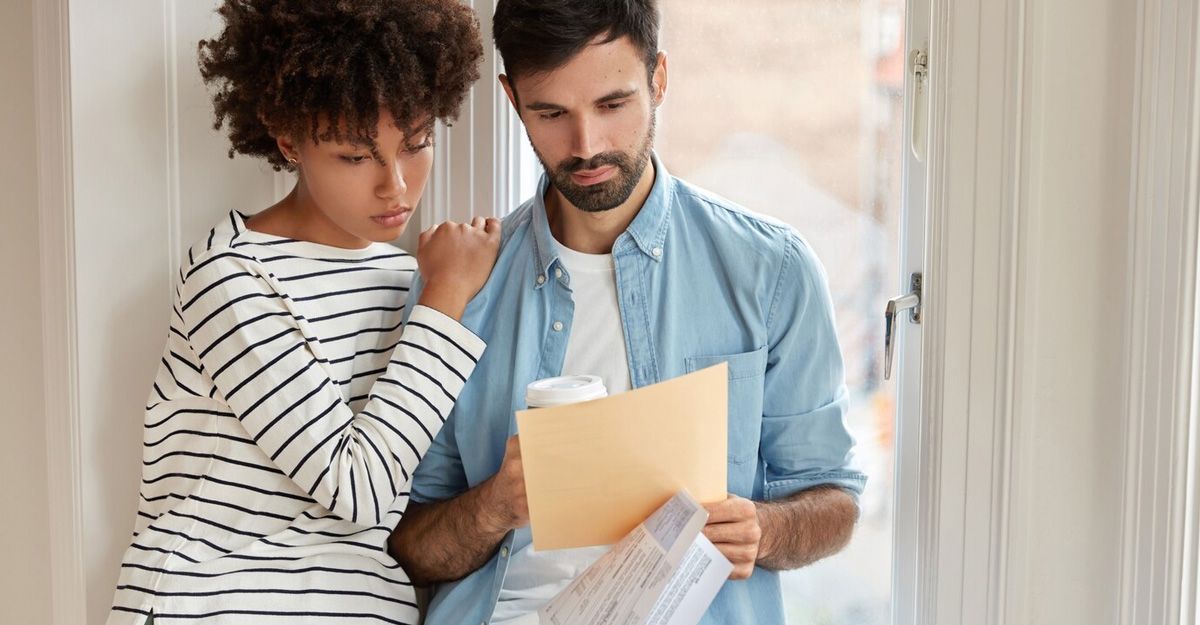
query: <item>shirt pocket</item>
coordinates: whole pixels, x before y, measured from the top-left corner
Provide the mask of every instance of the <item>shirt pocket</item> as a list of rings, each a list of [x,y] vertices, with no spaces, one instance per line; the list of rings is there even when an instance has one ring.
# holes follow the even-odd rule
[[[766,346],[753,351],[734,354],[685,357],[685,370],[690,373],[725,362],[728,366],[728,462],[738,464],[757,459],[761,432],[764,380],[767,357]]]

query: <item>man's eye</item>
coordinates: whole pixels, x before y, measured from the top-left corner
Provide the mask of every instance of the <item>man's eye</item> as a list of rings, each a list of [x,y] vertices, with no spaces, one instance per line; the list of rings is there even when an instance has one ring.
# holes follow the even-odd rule
[[[552,111],[554,112],[541,113],[540,116],[543,119],[550,120],[559,118],[563,113],[562,111]]]
[[[603,106],[609,110],[614,110],[622,108],[627,102],[616,102],[614,103],[607,103]]]

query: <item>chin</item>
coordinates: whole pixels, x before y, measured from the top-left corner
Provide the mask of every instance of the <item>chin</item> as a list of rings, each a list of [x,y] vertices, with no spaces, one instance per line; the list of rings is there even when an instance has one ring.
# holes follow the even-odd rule
[[[402,236],[406,229],[403,227],[388,229],[380,229],[372,232],[366,239],[376,243],[391,243]]]

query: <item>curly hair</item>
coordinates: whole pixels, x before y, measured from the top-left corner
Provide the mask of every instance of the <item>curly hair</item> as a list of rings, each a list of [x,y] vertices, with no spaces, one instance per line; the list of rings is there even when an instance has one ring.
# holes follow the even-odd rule
[[[457,0],[226,0],[218,10],[225,27],[216,38],[199,42],[199,67],[205,83],[214,88],[215,129],[226,127],[231,144],[229,157],[237,153],[264,158],[277,169],[293,169],[278,151],[275,136],[310,137],[314,141],[361,142],[380,160],[375,138],[381,109],[388,110],[402,130],[428,118],[451,122],[456,116],[469,88],[479,77],[478,65],[483,51],[475,12]]]

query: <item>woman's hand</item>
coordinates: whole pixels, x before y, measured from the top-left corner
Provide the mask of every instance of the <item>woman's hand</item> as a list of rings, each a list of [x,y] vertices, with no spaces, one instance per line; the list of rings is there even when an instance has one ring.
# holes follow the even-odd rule
[[[501,235],[500,219],[476,217],[470,224],[451,222],[435,225],[420,234],[416,256],[420,273],[425,284],[419,303],[459,320],[467,304],[482,287],[487,280],[497,259]]]

